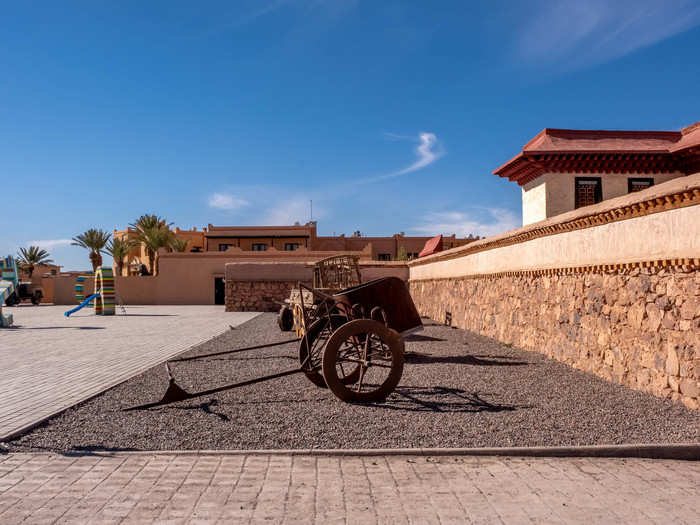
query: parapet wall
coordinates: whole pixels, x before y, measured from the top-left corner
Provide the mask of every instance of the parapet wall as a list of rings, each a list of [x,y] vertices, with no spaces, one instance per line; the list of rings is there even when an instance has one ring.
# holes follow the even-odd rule
[[[449,313],[452,324],[529,350],[533,350],[620,384],[683,402],[688,407],[698,409],[700,371],[700,174],[676,179],[647,190],[587,207],[501,235],[409,263],[411,293],[420,312],[442,322]]]

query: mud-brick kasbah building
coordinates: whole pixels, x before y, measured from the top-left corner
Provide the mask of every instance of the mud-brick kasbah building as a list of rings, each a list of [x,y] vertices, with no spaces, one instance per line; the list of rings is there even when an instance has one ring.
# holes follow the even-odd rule
[[[210,253],[226,254],[232,257],[246,255],[273,255],[282,252],[281,256],[291,256],[293,251],[298,255],[315,253],[324,254],[332,252],[360,252],[363,259],[379,261],[396,261],[403,249],[407,259],[416,259],[430,237],[413,237],[400,233],[387,237],[378,237],[364,236],[358,231],[351,236],[317,236],[317,222],[311,221],[305,224],[297,224],[290,226],[215,226],[211,224],[201,229],[194,228],[185,230],[175,227],[173,231],[177,237],[187,241],[187,252],[199,254]],[[138,275],[142,264],[150,271],[148,258],[142,247],[136,246],[126,261],[124,273],[130,275]],[[444,250],[464,245],[478,239],[477,237],[458,238],[453,234],[442,238],[440,249]],[[114,230],[114,237],[119,238],[135,237],[136,233],[133,229]],[[199,259],[193,257],[193,263]]]

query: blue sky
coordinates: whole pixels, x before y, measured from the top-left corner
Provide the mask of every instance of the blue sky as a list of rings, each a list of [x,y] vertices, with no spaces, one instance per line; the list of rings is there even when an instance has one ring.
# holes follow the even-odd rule
[[[161,214],[181,227],[242,224],[288,224],[309,219],[309,199],[322,234],[362,232],[369,235],[449,233],[491,235],[520,225],[520,187],[494,176],[491,171],[516,154],[525,142],[544,127],[675,130],[700,119],[700,1],[439,1],[288,0],[171,2],[6,2],[0,22],[0,172],[2,176],[0,256],[37,241],[50,250],[56,262],[72,270],[90,266],[85,250],[67,245],[70,238],[90,227],[121,228],[143,213]]]

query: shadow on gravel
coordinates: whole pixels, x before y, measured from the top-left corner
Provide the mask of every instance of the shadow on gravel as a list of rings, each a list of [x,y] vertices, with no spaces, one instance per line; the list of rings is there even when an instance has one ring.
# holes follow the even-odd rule
[[[533,408],[525,404],[521,406],[491,403],[481,398],[478,393],[469,393],[463,390],[449,387],[436,386],[434,387],[400,387],[395,390],[400,399],[390,398],[383,404],[374,406],[382,408],[393,410],[422,412],[429,411],[433,412],[458,413],[493,412],[512,411],[522,408]]]
[[[446,341],[446,339],[425,335],[419,334],[410,334],[403,339],[407,342],[423,342]]]
[[[120,316],[124,316],[143,317],[162,317],[179,316],[176,314],[139,314],[127,313],[125,314],[117,314]],[[130,308],[132,307],[127,307]]]
[[[99,445],[90,445],[86,446],[75,446],[70,449],[63,454],[67,456],[75,455],[96,454],[101,452],[106,453],[115,453],[122,452],[139,451],[140,449],[128,447],[127,448],[121,447],[107,447]]]
[[[217,399],[211,399],[210,401],[201,403],[197,405],[193,406],[185,407],[171,407],[177,410],[201,410],[207,414],[215,415],[219,420],[224,421],[230,421],[230,418],[226,414],[214,411],[211,407],[219,405]]]
[[[39,327],[26,327],[18,326],[17,329],[26,330],[48,330],[65,329],[88,330],[102,330],[106,327],[84,326],[61,326]]]
[[[212,358],[208,361],[246,361],[265,360],[286,359],[298,361],[298,357],[285,355],[273,355],[271,356],[266,356],[244,357],[218,358]]]
[[[406,353],[405,357],[408,364],[433,364],[437,363],[458,364],[478,365],[483,366],[523,366],[531,363],[520,361],[507,360],[512,358],[497,356],[481,356],[469,355],[447,356],[434,356],[429,354],[413,353]],[[486,359],[483,357],[497,357],[497,359]]]

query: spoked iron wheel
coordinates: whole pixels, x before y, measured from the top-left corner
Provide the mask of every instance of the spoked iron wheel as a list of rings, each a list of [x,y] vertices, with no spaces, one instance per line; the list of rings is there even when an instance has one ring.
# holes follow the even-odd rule
[[[294,316],[291,308],[287,305],[283,305],[280,309],[278,315],[278,325],[281,331],[291,331],[294,327]]]
[[[379,322],[368,319],[358,319],[344,324],[333,333],[329,339],[323,354],[322,365],[324,379],[329,389],[340,399],[347,402],[375,402],[384,400],[396,387],[401,379],[404,361],[404,346],[400,334]],[[347,376],[358,373],[358,377],[352,381],[347,381]]]
[[[322,368],[322,358],[324,349],[328,340],[333,332],[347,322],[347,317],[337,314],[330,315],[330,323],[328,315],[321,317],[311,324],[307,332],[302,338],[299,344],[299,361],[301,367],[308,379],[317,386],[324,388],[327,386],[323,376],[321,372]],[[357,364],[352,371],[348,368],[349,373],[342,379],[347,382],[356,382],[360,374],[360,368]]]

